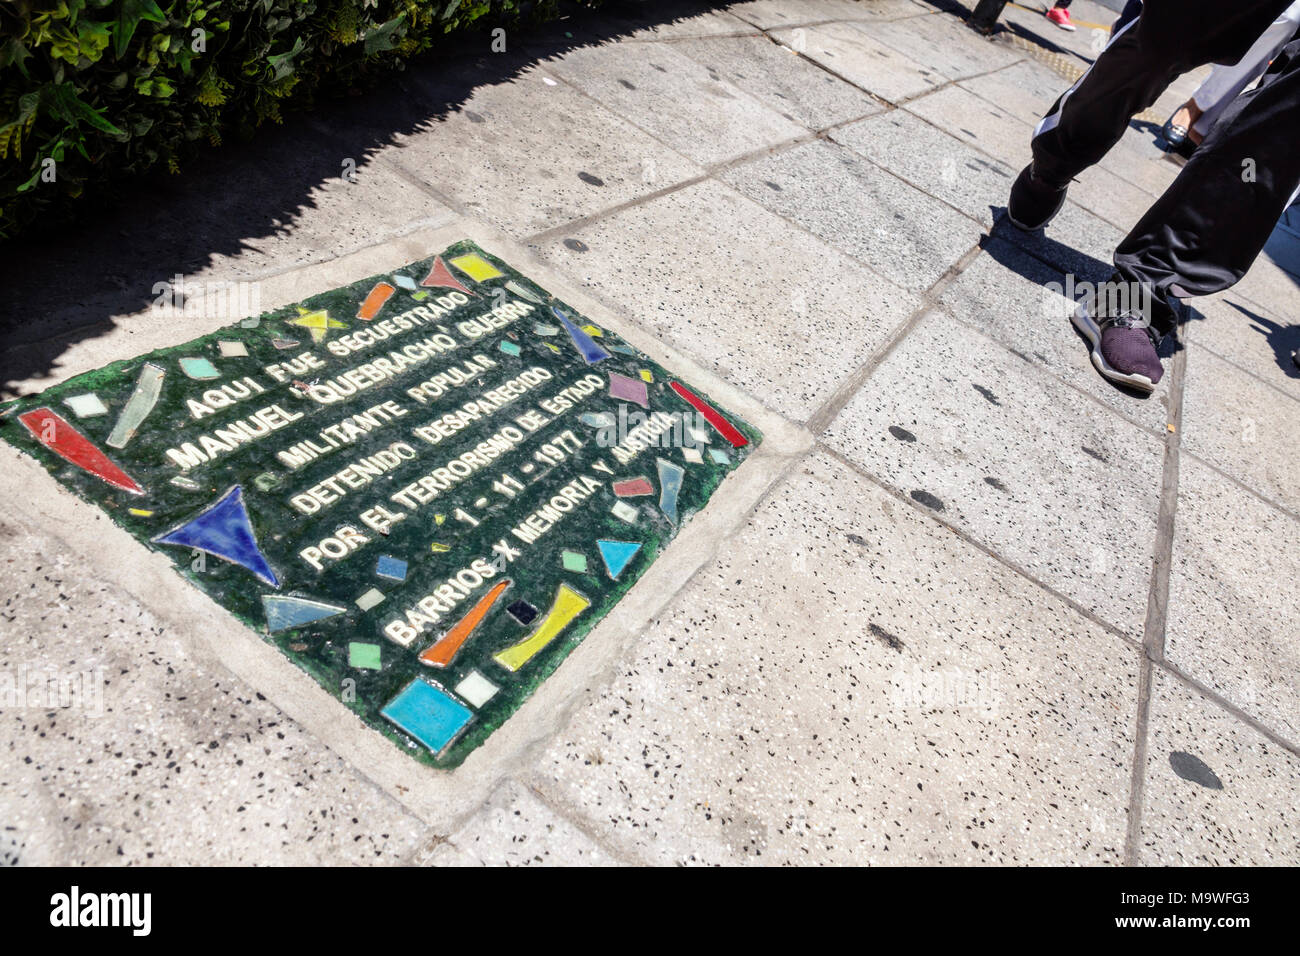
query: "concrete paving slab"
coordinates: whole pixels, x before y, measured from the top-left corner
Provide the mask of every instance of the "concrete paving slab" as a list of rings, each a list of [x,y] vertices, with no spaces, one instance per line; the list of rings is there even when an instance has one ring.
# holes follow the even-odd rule
[[[805,421],[913,310],[915,296],[888,283],[846,255],[716,182],[704,182],[622,211],[564,236],[547,239],[538,249],[542,255],[668,343],[677,344],[719,374],[794,420]],[[575,239],[585,251],[571,248]]]
[[[102,579],[95,555],[66,547],[9,515],[0,522],[0,548],[10,591],[0,612],[0,671],[4,685],[22,687],[23,698],[0,712],[0,814],[22,865],[298,865],[396,863],[428,837],[426,826],[246,683],[214,661],[195,654],[141,602]],[[48,691],[53,683],[65,695],[52,703]]]
[[[721,178],[744,194],[866,264],[892,283],[919,292],[933,284],[948,268],[975,245],[982,231],[979,224],[843,147],[822,141],[801,145],[727,171]]]
[[[1186,455],[1181,462],[1166,640],[1166,658],[1175,666],[1290,741],[1300,740],[1300,622],[1296,618],[1296,581],[1300,579],[1300,557],[1292,545],[1299,530],[1295,519],[1278,511]]]
[[[1168,386],[1159,387],[1149,398],[1117,389],[1095,372],[1087,346],[1069,321],[1075,302],[1066,292],[1079,296],[1086,290],[1071,287],[1065,275],[1002,240],[992,239],[985,246],[985,251],[945,289],[939,303],[956,318],[975,327],[1017,355],[1100,401],[1115,412],[1154,433],[1164,435],[1168,418]],[[1163,349],[1166,356],[1172,353],[1172,341]]]
[[[834,20],[883,20],[924,15],[928,9],[912,0],[750,0],[750,2],[734,3],[727,7],[728,12],[764,29]]]
[[[1005,67],[1024,58],[1025,54],[976,33],[955,17],[941,14],[895,22],[853,24],[873,38],[897,50],[915,61],[936,69],[950,79],[957,80]]]
[[[472,215],[513,236],[524,236],[603,210],[701,173],[700,168],[573,88],[547,77],[543,71],[533,68],[512,82],[478,87],[458,112],[399,139],[398,146],[384,151],[384,156],[436,189]]]
[[[1143,814],[1138,860],[1141,864],[1167,866],[1294,866],[1300,862],[1300,821],[1293,810],[1300,799],[1300,759],[1158,668],[1153,675]]]
[[[1300,512],[1300,463],[1295,456],[1295,426],[1300,417],[1300,404],[1281,391],[1206,350],[1192,346],[1188,352],[1183,414],[1183,448],[1216,466],[1265,497],[1295,512]]]
[[[248,238],[237,253],[213,257],[209,267],[190,274],[199,281],[254,277],[344,255],[388,237],[400,235],[415,228],[437,228],[455,219],[453,210],[387,164],[358,157],[338,155],[339,177],[322,181],[310,190],[297,212],[283,217],[267,235]],[[248,199],[240,191],[211,189],[203,220],[240,219]],[[325,136],[297,142],[294,151],[329,150]],[[201,235],[208,228],[203,222],[190,221],[185,228]],[[257,164],[243,167],[245,174],[259,176]],[[276,172],[277,178],[286,174],[283,167]]]
[[[1281,229],[1276,229],[1271,235],[1265,246],[1263,254],[1267,256],[1272,263],[1293,277],[1300,277],[1300,240],[1293,234]]]
[[[932,313],[891,353],[827,429],[825,441],[889,485],[932,509],[935,514],[1126,634],[1139,638],[1143,630],[1164,447],[1158,438],[1101,408],[1081,414],[1079,394],[947,316]]]
[[[971,148],[914,115],[902,110],[895,110],[835,130],[830,138],[861,154],[918,188],[958,209],[989,228],[993,223],[992,209],[1004,204],[1016,173],[1005,165]]]
[[[948,87],[907,102],[906,109],[1018,171],[1032,159],[1029,145],[1032,127],[994,104],[958,86]]]
[[[616,848],[655,863],[1041,863],[1118,862],[1122,855],[1136,697],[1136,651],[831,458],[809,458],[669,609],[616,676],[540,757],[530,781]]]
[[[668,44],[660,44],[633,58],[617,45],[575,50],[547,64],[547,68],[597,102],[647,132],[671,148],[701,164],[716,164],[806,134],[807,130],[768,107]]]
[[[1297,296],[1300,291],[1300,280],[1278,265],[1265,253],[1256,258],[1249,271],[1233,288],[1236,293],[1279,314],[1290,314],[1294,312]]]
[[[1055,101],[1070,85],[1066,79],[1050,68],[1031,59],[1026,59],[1000,70],[961,80],[958,85],[1032,127],[1048,112]]]
[[[1153,145],[1151,132],[1137,129],[1130,125],[1119,142],[1098,162],[1098,166],[1147,192],[1154,198],[1160,196],[1178,175],[1181,168],[1164,158],[1165,154]]]
[[[797,51],[848,82],[892,104],[924,93],[946,83],[949,79],[937,70],[912,60],[890,47],[874,39],[850,23],[831,23],[815,27],[774,30],[771,34],[782,43]]]
[[[573,823],[555,813],[533,793],[512,779],[502,785],[473,817],[448,837],[415,858],[417,864],[444,866],[610,866],[621,864]]]
[[[1292,352],[1300,348],[1300,327],[1292,321],[1243,298],[1232,289],[1218,295],[1187,300],[1192,318],[1184,328],[1189,341],[1209,351],[1296,399],[1300,399],[1300,371],[1290,357]]]
[[[688,40],[675,44],[674,49],[690,57],[787,118],[813,130],[820,130],[829,126],[880,112],[884,107],[869,95],[843,82],[805,58],[763,36],[753,37]]]

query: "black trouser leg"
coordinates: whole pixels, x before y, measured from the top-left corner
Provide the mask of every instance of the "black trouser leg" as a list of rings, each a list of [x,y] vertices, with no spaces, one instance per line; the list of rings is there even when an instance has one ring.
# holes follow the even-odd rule
[[[1207,62],[1235,63],[1288,5],[1291,0],[1144,0],[1138,18],[1123,25],[1081,79],[1062,96],[1036,128],[1032,143],[1035,170],[1040,178],[1061,185],[1097,162],[1122,136],[1132,116],[1149,107],[1178,75]]]
[[[1300,39],[1294,39],[1280,52],[1258,87],[1241,95],[1227,108],[1211,132],[1164,194],[1152,205],[1116,250],[1115,263],[1121,280],[1141,283],[1155,292],[1151,325],[1162,336],[1172,329],[1175,317],[1163,299],[1211,294],[1229,287],[1242,277],[1258,255],[1300,183],[1300,145],[1295,132],[1300,129]]]
[[[1178,75],[1195,65],[1181,61],[1170,44],[1153,45],[1145,42],[1137,20],[1117,32],[1089,70],[1059,98],[1037,127],[1031,143],[1035,173],[1053,184],[1064,184],[1101,159],[1123,135],[1132,116],[1149,107]]]

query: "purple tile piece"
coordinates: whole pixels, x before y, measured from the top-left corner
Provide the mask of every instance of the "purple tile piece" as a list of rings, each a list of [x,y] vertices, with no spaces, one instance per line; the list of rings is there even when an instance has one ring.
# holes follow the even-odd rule
[[[614,398],[636,403],[644,408],[648,408],[648,392],[646,384],[643,380],[637,379],[612,372],[609,375],[609,395]]]

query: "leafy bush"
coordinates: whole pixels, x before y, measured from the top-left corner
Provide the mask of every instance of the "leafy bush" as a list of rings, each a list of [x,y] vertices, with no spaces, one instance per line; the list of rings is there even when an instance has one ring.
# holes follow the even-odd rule
[[[324,84],[355,85],[369,75],[402,67],[404,61],[427,50],[445,34],[469,26],[554,14],[554,0],[113,0],[0,0],[0,237],[9,237],[38,222],[47,225],[65,220],[82,193],[115,180],[164,167],[174,172],[198,144],[218,144],[226,134],[249,135],[263,123],[280,121],[283,109],[308,103]]]

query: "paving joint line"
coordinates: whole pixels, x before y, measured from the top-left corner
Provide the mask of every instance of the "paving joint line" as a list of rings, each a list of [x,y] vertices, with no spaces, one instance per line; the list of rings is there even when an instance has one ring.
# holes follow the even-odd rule
[[[1251,378],[1292,402],[1300,401],[1300,399],[1240,365],[1232,359],[1225,356],[1215,349],[1204,344],[1188,338],[1184,346],[1194,346],[1199,350],[1204,351],[1229,365],[1237,371]]]
[[[1152,674],[1155,664],[1145,653],[1140,656],[1139,665],[1137,704],[1135,717],[1133,761],[1130,771],[1130,790],[1126,813],[1126,830],[1123,860],[1126,866],[1140,865],[1140,848],[1142,819],[1145,803],[1145,772],[1148,756],[1148,751]]]
[[[993,75],[1003,69],[1008,69],[1013,66],[1019,65],[1026,62],[1033,61],[1037,62],[1036,58],[1031,56],[1015,62],[997,70],[993,70],[983,74],[962,79],[944,86],[956,85],[964,91],[974,96],[982,101],[999,109],[1014,121],[1024,126],[1030,131],[1025,141],[1032,140],[1032,132],[1036,124],[1026,122],[1019,117],[1012,114],[997,102],[986,97],[977,91],[969,89],[960,85],[970,80]],[[1119,173],[1103,167],[1098,163],[1091,167],[1100,169],[1108,175],[1113,176],[1120,181],[1133,188],[1147,195],[1153,203],[1162,193],[1153,193],[1145,187],[1129,179],[1125,176]],[[1126,234],[1132,227],[1124,227],[1113,223],[1074,200],[1067,198],[1067,200],[1073,204],[1108,223]],[[920,94],[905,101],[905,103],[909,103],[914,102],[929,94]],[[974,144],[968,144],[985,155],[997,159]],[[942,131],[947,132],[935,124],[931,124]],[[1137,114],[1132,119],[1138,118],[1142,114]],[[1008,165],[1004,161],[999,159],[1004,165]]]
[[[1185,449],[1181,452],[1198,464],[1211,470],[1224,479],[1271,509],[1278,512],[1295,521],[1300,522],[1300,514],[1284,505],[1268,497],[1263,493],[1252,487],[1240,478],[1227,471],[1222,467],[1210,461],[1194,451]]]
[[[520,241],[526,244],[540,244],[616,216],[625,211],[636,208],[663,197],[699,184],[713,178],[706,172],[671,184],[584,216],[579,217],[525,236]]]
[[[795,49],[776,37],[768,30],[763,30],[762,35],[775,45],[790,52],[801,60],[818,69],[840,82],[878,102],[890,109],[896,108],[896,105],[884,97],[849,79],[839,72],[802,52]],[[791,29],[785,26],[780,29]],[[845,22],[843,21],[826,21],[830,22]]]
[[[1168,604],[1179,485],[1179,457],[1182,435],[1182,403],[1186,372],[1186,345],[1176,351],[1170,363],[1167,418],[1161,488],[1142,642],[1144,662],[1140,676],[1136,739],[1133,759],[1126,845],[1126,864],[1135,865],[1138,858],[1145,801],[1146,767],[1149,739],[1151,679],[1151,664],[1163,665],[1168,614]],[[1185,326],[1179,325],[1173,332],[1176,342],[1183,344]]]
[[[943,83],[923,91],[903,97],[894,104],[903,107],[935,94],[954,87],[958,88],[973,95],[978,95],[960,85],[965,82],[990,76],[1024,62],[1030,58],[1021,58],[1006,64],[978,73],[962,77],[948,79]],[[1018,121],[1018,117],[1011,117]]]
[[[862,465],[819,438],[814,449],[832,458],[881,489],[917,513],[932,520],[970,546],[989,557],[1021,578],[1065,604],[1078,614],[1120,640],[1135,651],[1141,651],[1141,643],[1139,639],[1038,578],[1034,574],[974,537],[970,533],[940,517],[932,510],[920,504],[889,481],[869,471]]]
[[[947,200],[929,191],[926,187],[916,184],[897,171],[893,170],[849,145],[829,136],[824,136],[826,140],[862,159],[862,160],[912,189],[943,205],[979,226],[982,236],[998,221],[993,219],[993,224],[986,223]],[[871,116],[886,115],[878,113]]]
[[[566,802],[551,795],[544,788],[512,776],[512,781],[524,790],[552,813],[572,826],[610,857],[621,864],[629,866],[654,866],[653,861],[642,857],[638,854],[616,846],[607,836],[596,829],[586,816],[582,815],[576,807],[570,807]]]
[[[929,311],[936,307],[938,298],[947,288],[978,256],[983,249],[978,242],[969,249],[921,294],[915,308],[866,359],[807,419],[806,426],[815,436],[820,436],[875,371]]]
[[[1258,718],[1248,713],[1213,689],[1168,661],[1162,661],[1155,665],[1203,698],[1227,711],[1234,717],[1291,754],[1300,758],[1300,745],[1288,739],[1266,725]]]

